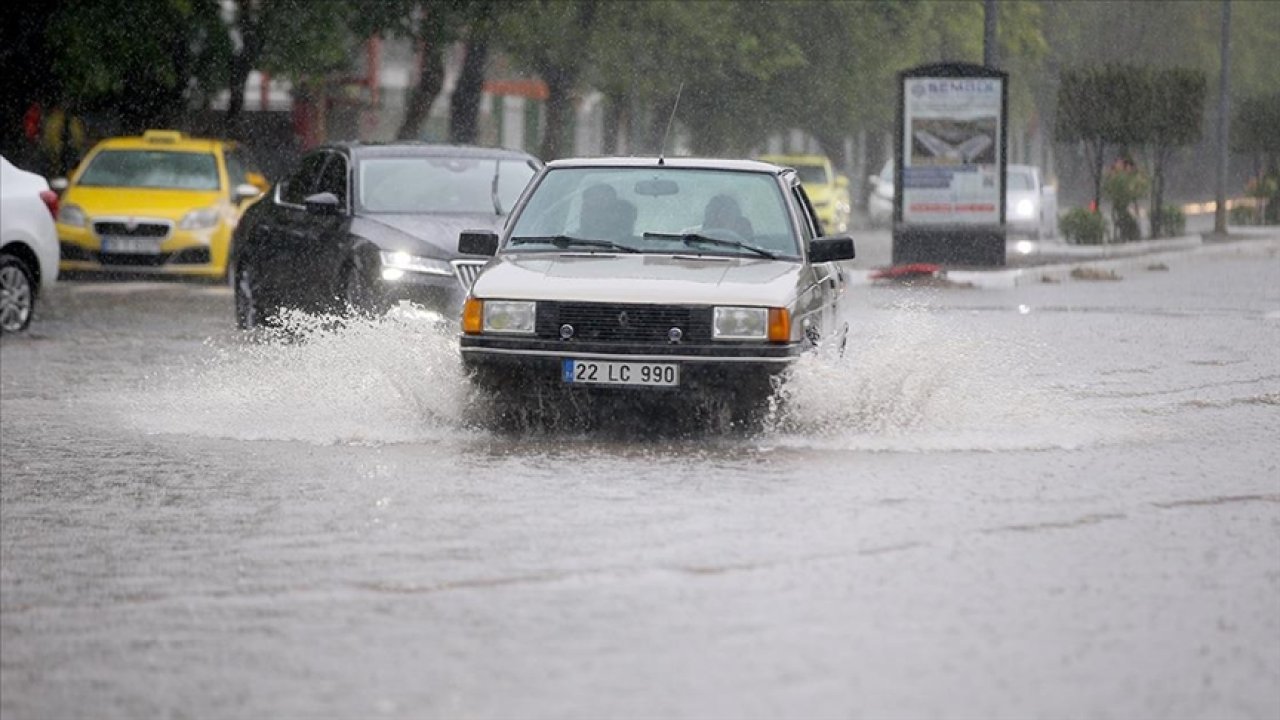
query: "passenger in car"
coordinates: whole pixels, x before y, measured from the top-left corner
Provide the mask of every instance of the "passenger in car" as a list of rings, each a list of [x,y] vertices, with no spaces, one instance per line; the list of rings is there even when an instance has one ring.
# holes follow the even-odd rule
[[[579,231],[582,236],[589,239],[617,240],[633,236],[637,212],[634,205],[617,197],[616,191],[610,185],[596,184],[587,188],[583,193],[579,224]]]
[[[754,237],[753,228],[749,220],[742,214],[738,201],[730,195],[720,194],[711,198],[705,209],[702,230],[709,230],[718,229],[727,230],[745,240]]]

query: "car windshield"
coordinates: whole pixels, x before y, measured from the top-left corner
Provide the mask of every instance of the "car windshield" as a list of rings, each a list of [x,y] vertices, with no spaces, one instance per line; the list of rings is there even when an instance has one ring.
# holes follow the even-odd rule
[[[559,250],[573,240],[606,241],[645,253],[697,252],[701,254],[760,255],[754,248],[791,259],[798,255],[797,243],[781,188],[771,174],[724,170],[651,167],[557,168],[548,172],[533,193],[514,225],[511,238],[525,249]],[[742,244],[696,242],[685,248],[680,240],[696,235]]]
[[[1023,170],[1008,169],[1007,174],[1007,189],[1013,191],[1019,191],[1034,190],[1035,188],[1031,173]]]
[[[377,213],[426,213],[505,214],[509,212],[535,172],[534,168],[525,160],[464,157],[388,157],[363,159],[359,164],[359,204],[365,211]]]
[[[104,150],[94,157],[78,180],[78,184],[84,186],[217,191],[220,183],[215,156],[209,153],[145,150]]]
[[[794,168],[802,183],[806,185],[822,185],[830,182],[825,166],[819,165],[795,165]]]

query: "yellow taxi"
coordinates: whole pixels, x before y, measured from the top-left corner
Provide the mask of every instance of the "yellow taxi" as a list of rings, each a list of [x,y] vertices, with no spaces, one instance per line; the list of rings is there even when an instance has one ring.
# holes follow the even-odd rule
[[[775,165],[794,168],[823,228],[825,233],[845,233],[849,228],[851,209],[847,178],[835,172],[829,159],[821,155],[803,155],[767,155],[758,159]]]
[[[234,142],[193,138],[172,130],[151,130],[138,137],[114,137],[98,143],[68,179],[52,184],[63,189],[56,225],[61,249],[61,272],[150,272],[213,278],[225,276],[232,234],[243,210],[267,189],[267,182]]]

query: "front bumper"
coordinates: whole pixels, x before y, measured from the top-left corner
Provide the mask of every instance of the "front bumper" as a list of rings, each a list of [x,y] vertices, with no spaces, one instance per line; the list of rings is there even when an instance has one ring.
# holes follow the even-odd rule
[[[60,258],[59,267],[61,272],[95,273],[132,273],[174,275],[218,278],[224,275],[227,264],[230,230],[223,226],[202,230],[174,230],[160,242],[159,253],[135,254],[102,252],[102,241],[90,228],[59,224]]]
[[[474,383],[494,392],[517,393],[532,389],[557,389],[578,393],[674,392],[758,397],[772,392],[774,379],[786,371],[803,349],[799,343],[768,345],[727,344],[721,345],[659,345],[561,341],[489,337],[463,335],[460,342],[463,364]],[[674,363],[680,367],[680,385],[665,388],[631,385],[583,385],[563,382],[562,365],[566,359],[626,362]]]

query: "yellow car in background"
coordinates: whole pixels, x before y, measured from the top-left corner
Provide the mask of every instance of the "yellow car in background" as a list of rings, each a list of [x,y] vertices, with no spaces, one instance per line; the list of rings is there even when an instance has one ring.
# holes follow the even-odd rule
[[[52,187],[63,190],[56,225],[61,251],[61,272],[149,272],[209,278],[224,278],[233,230],[245,208],[267,189],[267,181],[233,142],[192,138],[172,130],[151,130],[138,137],[114,137],[96,144],[68,180],[54,180]]]
[[[847,177],[837,174],[828,158],[821,155],[768,155],[758,158],[765,162],[795,169],[803,187],[812,204],[825,233],[834,234],[847,232],[850,224],[851,204],[848,188],[849,184]]]

